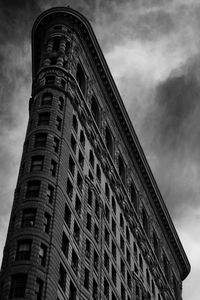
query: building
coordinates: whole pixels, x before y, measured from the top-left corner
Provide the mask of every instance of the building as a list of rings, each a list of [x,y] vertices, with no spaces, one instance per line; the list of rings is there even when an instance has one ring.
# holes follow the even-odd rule
[[[74,299],[147,300],[182,300],[182,282],[190,272],[190,266],[184,251],[143,152],[90,24],[81,14],[71,8],[59,7],[44,11],[34,23],[32,34],[32,48],[33,74],[32,96],[29,103],[29,121],[15,194],[2,265],[0,281],[1,299],[54,300]]]

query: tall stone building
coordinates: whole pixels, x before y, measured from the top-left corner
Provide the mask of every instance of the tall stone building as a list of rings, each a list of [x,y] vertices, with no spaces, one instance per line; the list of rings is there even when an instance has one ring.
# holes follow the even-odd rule
[[[189,263],[155,181],[112,77],[90,24],[81,14],[71,8],[59,7],[43,12],[35,22],[32,31],[32,47],[33,75],[32,96],[29,103],[29,122],[22,157],[2,264],[0,283],[1,299],[54,300],[75,299],[146,300],[182,300],[182,282],[190,271]]]

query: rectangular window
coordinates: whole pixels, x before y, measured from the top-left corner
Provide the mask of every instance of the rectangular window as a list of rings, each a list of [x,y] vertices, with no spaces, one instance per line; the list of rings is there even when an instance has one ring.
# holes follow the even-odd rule
[[[105,203],[105,216],[108,222],[110,221],[110,212],[108,207]]]
[[[31,180],[33,181],[28,181],[27,184],[26,198],[37,197],[39,197],[40,188],[41,182],[38,180]]]
[[[51,93],[45,93],[42,97],[41,105],[52,105],[52,97],[53,97]]]
[[[95,223],[94,232],[94,237],[97,243],[99,242],[99,229],[97,225]]]
[[[25,293],[27,280],[27,274],[23,274],[19,273],[21,274],[16,274],[12,276],[11,282],[10,297],[11,298],[18,298],[25,297]]]
[[[89,206],[91,207],[92,206],[93,198],[93,193],[91,189],[89,187],[88,189],[88,201],[87,201]]]
[[[75,286],[71,280],[70,283],[70,287],[69,296],[69,300],[76,300],[77,298],[77,290]]]
[[[117,282],[117,276],[115,267],[112,265],[112,280],[115,286],[116,286]]]
[[[68,206],[69,205],[65,204],[65,208],[64,219],[68,227],[70,228],[71,222],[71,211]]]
[[[129,229],[126,225],[126,238],[129,244],[130,244],[130,234]]]
[[[125,278],[125,265],[122,259],[121,260],[121,273],[124,278]]]
[[[36,283],[36,288],[35,292],[36,296],[36,300],[42,300],[43,292],[43,280],[42,280],[39,278],[37,278]]]
[[[109,300],[109,284],[107,280],[106,279],[105,277],[104,280],[104,294],[107,300],[108,298]]]
[[[49,75],[47,76],[46,77],[46,84],[50,85],[54,84],[55,80],[55,76]]]
[[[24,209],[22,215],[22,220],[21,227],[34,227],[35,225],[36,210],[35,208],[31,208],[29,209]]]
[[[80,216],[81,214],[81,202],[79,198],[77,197],[79,196],[76,196],[75,209],[78,215]]]
[[[53,144],[53,148],[56,154],[57,152],[58,154],[59,148],[59,142],[60,142],[58,138],[56,137],[54,137]]]
[[[109,257],[106,251],[104,251],[104,265],[108,273],[109,273]]]
[[[80,191],[81,192],[82,192],[83,186],[83,180],[79,172],[77,175],[77,184],[78,188]]]
[[[98,219],[99,219],[100,215],[100,207],[98,198],[96,196],[95,203],[95,213]]]
[[[143,272],[143,260],[141,254],[139,254],[139,265],[142,272]]]
[[[79,245],[80,239],[80,229],[77,223],[75,221],[74,225],[74,229],[73,236],[78,245]]]
[[[91,230],[91,216],[88,212],[87,214],[87,218],[86,227],[90,232]]]
[[[69,158],[69,170],[72,176],[74,176],[75,170],[75,163],[71,156]]]
[[[116,260],[116,246],[112,240],[112,254],[114,259]]]
[[[39,133],[35,135],[35,141],[34,146],[35,148],[42,147],[46,147],[47,137],[47,133]]]
[[[39,253],[39,257],[41,266],[45,267],[46,263],[47,250],[47,246],[42,243],[41,242]]]
[[[93,266],[94,264],[94,268],[98,273],[99,261],[99,257],[96,251],[94,249],[94,259]]]
[[[82,153],[81,152],[80,150],[79,153],[79,157],[78,158],[79,164],[82,170],[84,167],[84,157]]]
[[[50,227],[51,216],[46,212],[45,211],[44,218],[44,224],[43,222],[44,227],[43,227],[45,232],[48,233],[49,233]]]
[[[28,260],[30,259],[31,251],[32,240],[22,240],[18,241],[16,256],[16,260]]]
[[[89,278],[90,274],[88,269],[86,267],[85,270],[84,282],[84,286],[88,291],[89,287]]]
[[[68,257],[69,247],[69,240],[64,232],[63,231],[62,242],[62,250],[65,256]]]
[[[69,178],[68,177],[67,184],[67,193],[70,199],[72,199],[73,195],[73,186]]]
[[[72,269],[73,269],[75,274],[77,275],[78,271],[78,257],[75,251],[73,249],[72,254],[72,259],[71,263]]]
[[[51,164],[50,171],[53,177],[55,177],[56,176],[57,162],[52,159],[51,162]]]
[[[121,282],[121,300],[126,300],[126,297],[125,288]]]
[[[44,156],[39,156],[40,155],[36,156],[33,156],[31,162],[31,171],[41,171],[43,170]]]
[[[76,154],[76,141],[73,135],[71,135],[71,147],[74,153]]]
[[[87,238],[86,241],[86,245],[85,254],[86,258],[90,259],[91,249],[91,244],[89,240]]]
[[[128,264],[131,266],[131,262],[130,253],[127,247],[126,252],[126,256]]]
[[[113,218],[112,219],[112,231],[116,237],[116,224]]]
[[[98,298],[98,286],[97,282],[93,279],[93,285],[92,296],[94,300],[97,300]]]
[[[64,101],[63,97],[59,97],[58,106],[61,111],[63,111],[64,107]]]
[[[47,193],[47,198],[49,203],[52,204],[53,202],[54,191],[54,187],[52,185],[48,184]]]
[[[38,126],[49,125],[50,117],[50,113],[48,112],[43,112],[45,113],[40,113],[39,115],[38,122]]]
[[[120,234],[120,247],[123,253],[124,253],[124,240],[122,236]]]
[[[66,288],[66,279],[67,273],[63,265],[61,264],[60,263],[59,276],[59,280],[58,282],[63,291],[65,292]]]
[[[105,241],[108,247],[109,247],[109,241],[110,237],[109,236],[109,232],[107,228],[105,226],[105,231],[104,235]]]
[[[131,276],[129,272],[127,270],[127,284],[130,290],[132,289],[131,284]]]
[[[56,128],[60,131],[61,131],[62,121],[62,119],[58,116],[57,115],[56,124]]]

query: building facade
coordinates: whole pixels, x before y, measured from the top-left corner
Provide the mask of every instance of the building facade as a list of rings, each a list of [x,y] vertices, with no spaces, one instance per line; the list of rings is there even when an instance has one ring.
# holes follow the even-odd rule
[[[59,7],[43,12],[35,22],[32,31],[32,48],[33,74],[32,96],[29,103],[29,120],[12,210],[2,264],[0,280],[0,299],[55,300],[73,299],[146,300],[182,300],[182,282],[190,272],[190,266],[184,251],[143,152],[90,24],[81,14],[71,8]]]

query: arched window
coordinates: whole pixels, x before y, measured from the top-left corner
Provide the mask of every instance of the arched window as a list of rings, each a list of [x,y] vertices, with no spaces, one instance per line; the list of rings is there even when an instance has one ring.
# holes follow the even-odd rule
[[[130,188],[130,194],[131,200],[133,204],[135,209],[137,210],[137,200],[136,191],[135,187],[133,183],[131,183]]]
[[[85,94],[86,86],[86,82],[85,75],[79,63],[77,66],[76,79],[81,90],[83,94],[84,96]]]
[[[158,259],[159,253],[159,249],[158,240],[156,235],[154,231],[153,236],[153,245],[155,253],[155,254],[157,257]]]
[[[106,127],[105,136],[105,138],[106,146],[111,156],[113,156],[113,138],[108,127]]]
[[[142,222],[143,228],[145,231],[147,235],[148,233],[148,222],[147,215],[143,207],[142,212]]]
[[[99,127],[100,121],[100,113],[99,106],[96,99],[93,97],[92,96],[91,105],[91,111],[94,119],[98,127]]]
[[[93,169],[94,167],[94,155],[92,151],[93,150],[90,150],[89,157],[89,161],[92,167]]]
[[[78,132],[78,123],[77,119],[75,115],[73,115],[73,119],[72,124],[73,122],[73,127],[76,133]]]
[[[124,162],[120,154],[118,157],[118,165],[119,175],[121,178],[124,184],[125,184],[125,167]]]

